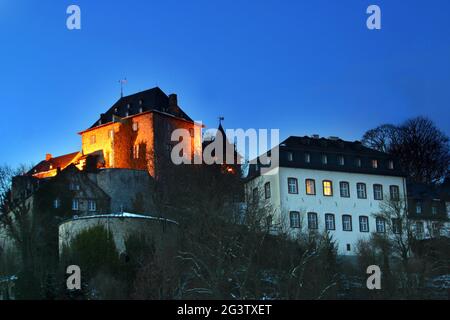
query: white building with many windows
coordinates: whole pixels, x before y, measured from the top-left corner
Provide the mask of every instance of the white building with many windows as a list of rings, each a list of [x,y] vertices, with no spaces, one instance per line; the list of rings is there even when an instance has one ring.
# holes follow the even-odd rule
[[[246,187],[247,201],[262,207],[268,208],[268,220],[275,232],[286,232],[293,237],[303,232],[314,231],[329,231],[338,245],[338,254],[354,255],[358,239],[366,239],[374,232],[386,233],[386,222],[373,216],[380,212],[380,204],[387,198],[397,199],[406,197],[406,179],[395,161],[386,154],[365,147],[359,142],[349,142],[334,138],[326,139],[315,137],[290,137],[279,145],[279,166],[263,175],[257,165],[251,166]]]

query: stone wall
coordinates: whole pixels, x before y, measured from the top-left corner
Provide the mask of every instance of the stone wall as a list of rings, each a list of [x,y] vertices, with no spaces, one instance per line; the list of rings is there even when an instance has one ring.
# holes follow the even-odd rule
[[[117,248],[120,254],[125,251],[125,241],[130,235],[137,236],[144,236],[146,240],[154,242],[158,250],[169,250],[173,249],[177,241],[177,233],[178,225],[175,221],[147,216],[143,216],[131,214],[122,215],[104,215],[85,217],[74,219],[61,224],[59,228],[59,250],[61,255],[64,245],[70,245],[71,241],[82,231],[98,226],[102,226],[112,233]]]
[[[111,200],[110,206],[111,210],[111,213],[119,213],[123,211],[127,212],[144,213],[149,213],[157,216],[159,213],[154,212],[153,200],[150,192],[152,187],[153,179],[146,170],[121,169],[102,169],[95,173],[88,174],[89,178],[109,196]]]

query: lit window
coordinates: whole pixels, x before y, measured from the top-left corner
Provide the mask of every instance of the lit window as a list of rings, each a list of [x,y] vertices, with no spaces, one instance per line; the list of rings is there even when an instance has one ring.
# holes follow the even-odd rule
[[[378,217],[376,219],[376,229],[377,233],[385,233],[386,228],[385,225],[385,219]]]
[[[373,186],[374,190],[374,199],[377,200],[383,200],[383,189],[382,185],[378,184],[376,184]]]
[[[328,162],[328,156],[326,155],[322,155],[322,163],[326,165]]]
[[[394,168],[394,161],[393,160],[389,160],[388,163],[388,168],[391,170],[395,169]]]
[[[421,202],[417,202],[416,205],[416,214],[422,214],[422,204]]]
[[[349,215],[343,215],[342,217],[342,221],[343,231],[352,231],[352,217]]]
[[[300,228],[300,214],[299,212],[293,211],[294,212],[290,212],[290,227],[293,228]]]
[[[298,194],[298,182],[296,178],[288,178],[288,193],[291,194]]]
[[[357,197],[360,199],[366,199],[367,197],[366,184],[362,183],[358,183],[357,186]]]
[[[306,163],[310,163],[311,161],[311,155],[308,153],[306,153],[305,156],[305,161]]]
[[[90,138],[90,143],[91,145],[96,143],[96,136],[95,135],[91,135]]]
[[[315,180],[311,179],[306,179],[306,194],[309,195],[314,195],[316,194],[315,185]]]
[[[289,162],[293,161],[293,153],[292,152],[288,152],[287,155],[288,161],[291,161]]]
[[[394,185],[392,186],[390,186],[390,196],[391,200],[399,200],[399,187]]]
[[[138,122],[133,122],[133,128],[132,126],[133,130],[134,131],[136,131],[134,132],[138,131]]]
[[[330,231],[331,230],[335,230],[335,215],[333,214],[326,214],[325,217],[325,222],[326,230]]]
[[[424,226],[423,222],[418,221],[417,223],[416,221],[416,225],[415,227],[416,231],[416,235],[417,239],[423,239],[424,237]]]
[[[139,151],[139,145],[134,145],[133,148],[133,159],[139,159],[140,156]]]
[[[97,206],[96,201],[92,200],[89,200],[88,203],[88,210],[92,212],[98,211],[97,210]]]
[[[267,182],[265,185],[265,199],[269,199],[271,197],[271,193],[270,182]]]
[[[60,208],[61,204],[61,203],[60,199],[55,199],[53,203],[53,207],[56,209]]]
[[[372,160],[372,168],[377,169],[378,167],[378,160]]]
[[[360,232],[369,232],[369,218],[366,216],[360,216],[359,218],[360,228]]]
[[[328,180],[324,180],[326,181],[323,181],[323,195],[326,196],[333,196],[333,193],[332,182]]]
[[[361,167],[362,166],[362,162],[361,158],[357,158],[355,162],[357,167]]]
[[[344,156],[340,156],[339,155],[338,160],[340,166],[344,166],[345,164],[345,160]]]
[[[72,202],[72,210],[74,211],[78,211],[79,209],[79,200],[77,199],[73,199]]]
[[[349,183],[347,182],[340,182],[340,193],[341,197],[348,198],[350,197],[350,190]]]
[[[318,229],[318,220],[317,213],[311,212],[309,213],[308,214],[308,228],[312,230],[314,230]]]

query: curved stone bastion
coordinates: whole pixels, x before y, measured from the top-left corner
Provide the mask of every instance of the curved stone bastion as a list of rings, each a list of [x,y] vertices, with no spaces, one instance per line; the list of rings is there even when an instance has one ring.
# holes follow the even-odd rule
[[[139,236],[148,241],[153,241],[157,249],[163,251],[172,249],[176,246],[178,223],[175,221],[163,218],[151,216],[128,213],[122,213],[120,214],[112,214],[75,217],[68,221],[61,223],[59,227],[59,253],[61,254],[64,246],[69,246],[74,238],[81,232],[98,226],[102,226],[111,233],[119,253],[125,252],[125,240],[130,236]]]

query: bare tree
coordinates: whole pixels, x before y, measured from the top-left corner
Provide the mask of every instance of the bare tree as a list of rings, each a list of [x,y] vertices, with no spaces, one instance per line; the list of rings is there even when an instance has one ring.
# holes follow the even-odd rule
[[[394,157],[399,159],[401,167],[408,175],[412,181],[430,184],[442,182],[449,174],[450,160],[450,151],[449,138],[440,130],[435,125],[430,119],[423,117],[417,117],[408,120],[399,126],[387,125],[383,125],[368,131],[364,135],[362,140],[365,146],[381,151],[389,153]]]

